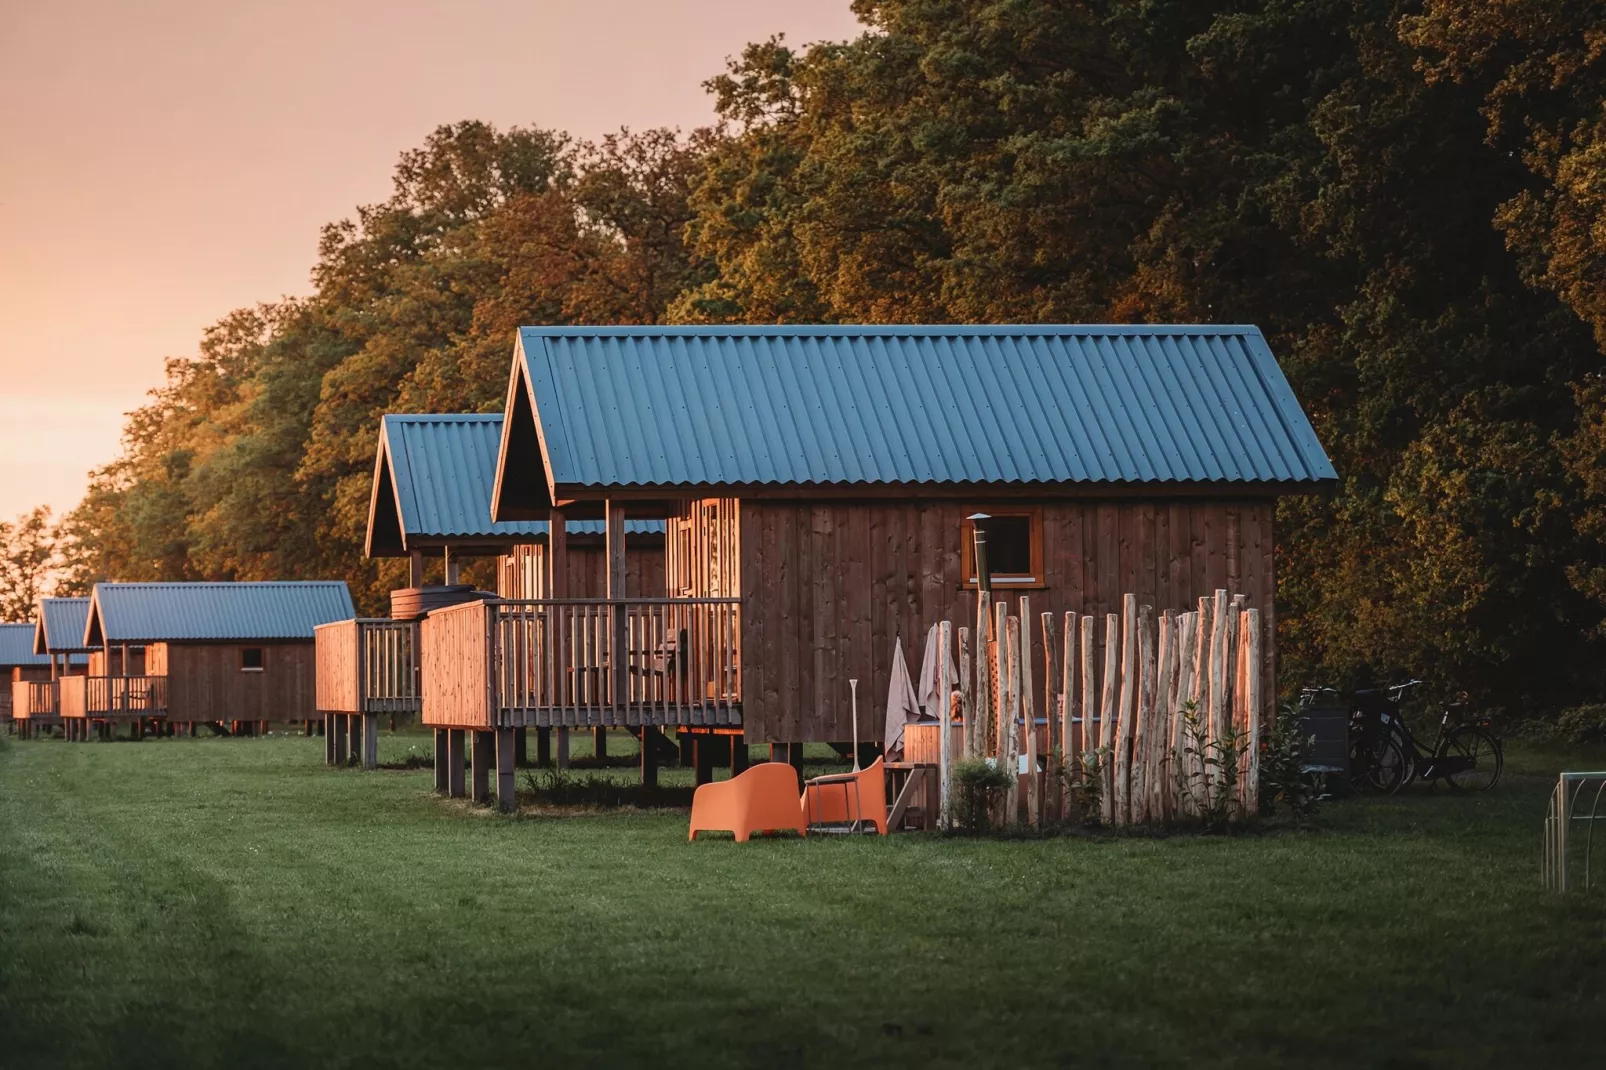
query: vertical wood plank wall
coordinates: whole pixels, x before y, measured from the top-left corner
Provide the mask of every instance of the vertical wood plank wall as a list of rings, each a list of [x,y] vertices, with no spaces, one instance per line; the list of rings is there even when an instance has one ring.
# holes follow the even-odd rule
[[[319,712],[360,713],[359,660],[359,624],[353,619],[321,625],[315,629],[315,707]]]
[[[666,584],[670,597],[738,597],[742,594],[739,516],[739,502],[734,499],[708,499],[688,502],[683,514],[667,522],[665,557]]]
[[[145,675],[145,656],[144,647],[129,647],[129,669],[125,671],[122,664],[122,652],[119,645],[113,644],[109,659],[106,650],[92,651],[89,655],[87,676],[138,676]]]
[[[312,641],[289,643],[153,643],[147,650],[148,673],[168,676],[170,722],[249,720],[289,721],[315,717],[315,649]],[[263,671],[249,673],[240,669],[241,650],[249,646],[263,650]]]
[[[433,612],[421,622],[420,655],[421,699],[421,723],[443,727],[493,728],[490,693],[490,606],[476,602]]]
[[[547,597],[544,575],[545,543],[514,546],[512,552],[499,558],[497,592],[500,597],[512,599],[535,599]],[[636,536],[627,541],[626,564],[626,592],[629,597],[658,598],[665,596],[665,552],[659,540]],[[602,545],[570,536],[566,558],[568,573],[567,598],[606,598],[606,550]]]
[[[739,506],[739,542],[744,594],[742,632],[744,725],[750,742],[847,740],[851,734],[848,678],[859,678],[860,738],[878,737],[888,687],[894,637],[901,636],[911,671],[917,678],[927,629],[942,618],[973,627],[975,592],[960,588],[962,519],[987,502],[807,503],[745,500]],[[1187,608],[1219,587],[1241,594],[1262,611],[1269,653],[1274,633],[1273,500],[1069,501],[1043,503],[1044,587],[996,592],[995,599],[1030,595],[1032,612],[1100,614],[1097,634],[1103,643],[1103,614],[1119,611],[1126,592],[1158,610]],[[1044,659],[1036,656],[1033,667],[1041,678]],[[1267,681],[1268,703],[1276,691]]]

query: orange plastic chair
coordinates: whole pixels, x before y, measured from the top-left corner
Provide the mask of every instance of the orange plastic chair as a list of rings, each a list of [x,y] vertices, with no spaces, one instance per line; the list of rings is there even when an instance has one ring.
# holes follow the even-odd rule
[[[746,842],[752,833],[790,829],[806,836],[806,829],[797,791],[797,777],[794,768],[788,763],[767,762],[755,765],[730,780],[700,785],[694,793],[688,839],[694,841],[700,831],[732,831],[736,842]]]
[[[887,812],[884,769],[879,757],[871,766],[855,773],[839,774],[815,778],[807,782],[802,800],[804,815],[810,825],[863,821],[872,823],[881,835],[887,835]]]

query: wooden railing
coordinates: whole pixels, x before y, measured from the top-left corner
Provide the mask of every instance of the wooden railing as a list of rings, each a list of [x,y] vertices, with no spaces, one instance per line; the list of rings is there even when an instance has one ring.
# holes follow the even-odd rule
[[[377,618],[346,620],[323,625],[316,629],[316,709],[331,713],[412,713],[420,709],[419,626],[417,622]]]
[[[67,676],[58,681],[60,713],[64,718],[146,716],[159,716],[167,713],[167,676]]]
[[[44,717],[58,717],[58,693],[56,681],[34,681],[22,680],[12,682],[12,693],[13,699],[12,714],[13,718]]]
[[[143,676],[86,677],[87,707],[89,715],[154,715],[166,713],[168,704],[168,680],[166,676]]]
[[[741,723],[740,600],[732,598],[624,599],[490,600],[432,613],[425,624],[426,718],[429,723],[497,726],[676,725],[737,725]]]

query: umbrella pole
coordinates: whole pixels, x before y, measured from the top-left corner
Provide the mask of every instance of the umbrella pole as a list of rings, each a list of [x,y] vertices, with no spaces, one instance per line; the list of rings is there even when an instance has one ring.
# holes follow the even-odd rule
[[[850,680],[850,686],[852,698],[853,768],[854,772],[860,772],[860,762],[858,746],[857,719],[857,702],[856,695],[858,682],[856,678]]]

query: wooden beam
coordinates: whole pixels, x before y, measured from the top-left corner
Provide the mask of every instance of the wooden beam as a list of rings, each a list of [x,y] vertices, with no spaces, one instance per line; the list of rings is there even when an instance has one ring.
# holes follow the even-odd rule
[[[423,587],[424,567],[422,550],[412,550],[409,554],[409,571],[408,586],[412,588]]]
[[[459,578],[460,574],[459,559],[450,546],[443,548],[443,561],[444,581],[446,585],[455,585],[460,582]]]
[[[450,751],[448,742],[449,730],[437,728],[434,732],[434,789],[439,795],[449,795],[450,783],[449,773]]]
[[[373,770],[378,768],[378,747],[377,714],[363,714],[362,719],[362,760],[363,768]]]
[[[559,508],[550,511],[544,590],[547,598],[563,598],[568,596],[567,585],[567,533],[565,512]]]
[[[643,788],[656,788],[658,781],[658,763],[657,744],[662,731],[655,726],[642,726],[640,737],[640,769]]]
[[[448,739],[447,784],[448,796],[459,799],[465,795],[464,766],[465,762],[465,729],[448,729],[447,734]]]
[[[516,808],[515,754],[514,729],[509,727],[497,728],[495,733],[496,761],[496,796],[498,809],[505,813],[513,812]]]
[[[495,733],[488,730],[475,730],[471,755],[471,769],[473,801],[480,804],[488,804],[491,798],[490,775],[493,762],[493,749],[495,745]]]
[[[625,533],[625,515],[622,503],[610,499],[606,504],[605,534],[606,540],[606,598],[616,602],[625,599],[626,556]],[[625,606],[615,604],[610,608],[611,628],[609,672],[611,676],[610,693],[615,707],[623,706],[629,698],[629,620]]]

